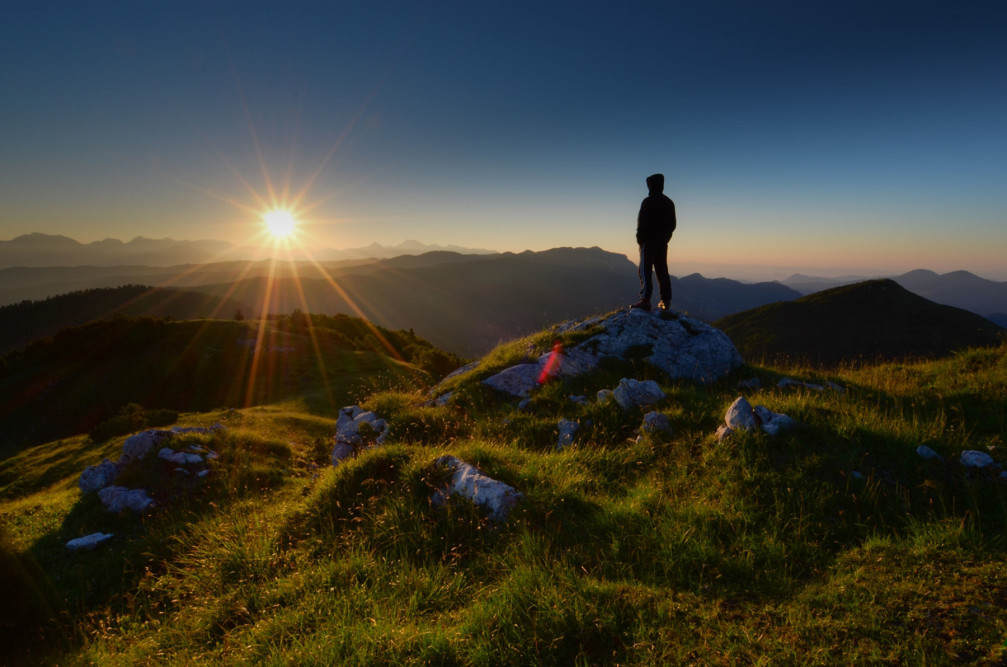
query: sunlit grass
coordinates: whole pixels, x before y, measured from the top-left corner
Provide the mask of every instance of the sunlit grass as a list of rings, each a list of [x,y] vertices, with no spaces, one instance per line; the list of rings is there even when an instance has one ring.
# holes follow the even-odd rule
[[[1007,349],[975,351],[932,362],[820,372],[802,368],[749,368],[712,387],[661,381],[668,398],[653,407],[671,418],[673,434],[637,436],[643,410],[623,412],[615,404],[573,404],[567,396],[611,384],[633,365],[543,387],[525,410],[464,383],[461,397],[445,407],[424,406],[427,395],[415,389],[384,390],[362,402],[391,421],[391,441],[335,468],[325,465],[335,416],[308,413],[298,400],[201,416],[229,426],[213,443],[223,454],[205,494],[144,520],[105,517],[74,489],[79,459],[101,454],[62,446],[72,466],[53,461],[55,480],[7,498],[0,508],[7,552],[33,559],[60,581],[66,631],[50,661],[68,664],[397,663],[480,664],[819,664],[997,662],[1005,657],[1007,578],[1002,567],[1007,494],[995,475],[968,473],[953,463],[962,449],[996,447],[1005,435]],[[468,461],[526,494],[504,525],[494,525],[466,502],[431,505],[431,492],[446,480],[432,462],[447,452]],[[742,433],[718,444],[712,432],[738,393],[798,419],[799,428],[775,438]],[[61,545],[68,532],[112,528],[122,536],[102,551],[67,559]],[[838,381],[846,391],[782,390],[775,383],[783,375],[810,382]],[[558,419],[578,419],[583,428],[570,449],[554,451]],[[529,346],[552,344],[545,334],[498,353],[497,362],[516,360]],[[914,451],[926,442],[952,463],[925,462]],[[733,381],[755,376],[764,380],[760,389],[739,391]],[[15,476],[39,461],[28,456],[9,460]],[[84,583],[92,579],[114,583],[109,591]]]

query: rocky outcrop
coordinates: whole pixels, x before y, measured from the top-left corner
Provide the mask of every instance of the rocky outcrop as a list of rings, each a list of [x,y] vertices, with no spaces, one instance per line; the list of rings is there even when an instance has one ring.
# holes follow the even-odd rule
[[[598,333],[568,349],[554,349],[532,361],[512,366],[483,381],[488,386],[514,396],[524,397],[548,379],[573,377],[595,369],[603,358],[642,358],[674,379],[689,379],[705,383],[713,382],[741,365],[743,360],[734,345],[724,333],[701,321],[668,311],[649,313],[631,308],[607,316],[562,324],[556,331],[561,333],[599,329]]]
[[[335,441],[331,455],[332,466],[337,466],[343,461],[354,456],[358,450],[371,444],[384,444],[388,435],[388,425],[386,421],[374,413],[355,405],[342,408],[337,419]],[[366,436],[362,429],[368,432]]]
[[[513,508],[524,496],[509,485],[487,476],[472,464],[464,462],[453,456],[447,455],[437,459],[434,464],[452,471],[452,476],[448,484],[442,489],[437,490],[432,497],[432,502],[437,505],[443,504],[451,496],[457,494],[483,508],[491,521],[500,522],[505,520]]]
[[[754,407],[743,397],[739,397],[732,404],[725,413],[725,424],[718,428],[717,435],[718,440],[723,440],[731,435],[735,430],[761,430],[768,435],[775,435],[796,425],[796,421],[787,415],[774,412],[761,405]]]
[[[79,486],[82,492],[86,494],[106,487],[112,484],[121,471],[123,466],[117,462],[113,462],[106,458],[99,464],[86,467],[82,473],[79,480]]]
[[[128,510],[137,513],[142,513],[154,505],[154,501],[144,489],[130,489],[120,486],[111,486],[101,489],[98,493],[99,499],[106,510],[110,512],[120,512]]]

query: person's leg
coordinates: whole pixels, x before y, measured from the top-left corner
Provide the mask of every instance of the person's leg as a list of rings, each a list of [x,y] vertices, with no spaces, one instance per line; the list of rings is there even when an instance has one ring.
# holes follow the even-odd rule
[[[667,309],[670,305],[672,295],[670,279],[667,260],[667,244],[662,244],[654,249],[654,254],[652,261],[658,284],[662,301]]]
[[[640,245],[640,260],[638,272],[641,286],[640,295],[641,301],[649,302],[651,298],[653,290],[652,277],[653,259],[649,244],[644,243]]]

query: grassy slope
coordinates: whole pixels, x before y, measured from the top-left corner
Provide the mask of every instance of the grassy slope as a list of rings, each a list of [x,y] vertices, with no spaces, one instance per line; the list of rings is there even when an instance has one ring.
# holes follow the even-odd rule
[[[0,616],[28,627],[54,609],[60,620],[43,629],[48,653],[35,644],[26,659],[74,664],[354,664],[398,662],[457,664],[681,663],[992,662],[1007,658],[1007,570],[1002,566],[1007,508],[1002,483],[917,457],[913,450],[924,443],[953,460],[962,449],[1002,448],[1007,430],[1007,347],[969,351],[945,360],[838,371],[826,378],[790,368],[791,378],[839,381],[847,393],[760,390],[748,398],[799,419],[801,428],[774,439],[749,434],[718,445],[711,435],[736,393],[733,381],[755,374],[772,388],[780,370],[753,367],[713,387],[667,382],[643,367],[611,367],[571,383],[546,386],[525,413],[471,381],[458,382],[454,403],[446,408],[416,407],[417,395],[383,392],[366,404],[392,420],[392,442],[335,469],[324,467],[332,420],[306,414],[295,403],[184,417],[184,424],[223,420],[232,428],[208,443],[223,454],[204,491],[144,520],[106,516],[74,489],[78,464],[115,452],[122,439],[97,447],[73,440],[25,451],[6,465],[37,480],[0,505],[7,546],[0,553],[24,575],[5,575],[34,594],[35,604]],[[493,527],[463,501],[435,509],[427,499],[442,476],[430,463],[445,451],[470,461],[527,494],[505,526]],[[635,438],[641,412],[624,414],[612,404],[577,406],[566,397],[612,386],[624,375],[659,380],[669,397],[656,407],[672,419],[673,436]],[[114,542],[96,553],[67,556],[62,541],[95,530],[117,533]],[[559,416],[589,419],[572,450],[553,452]],[[495,351],[491,363],[502,364],[552,340],[545,334]],[[32,468],[59,465],[72,456],[74,473],[55,481]],[[468,380],[491,372],[485,362]]]
[[[0,359],[0,460],[14,449],[88,431],[130,402],[147,407],[191,411],[262,404],[297,396],[315,413],[332,414],[350,400],[417,375],[416,365],[436,371],[439,359],[448,357],[411,333],[370,327],[357,318],[313,315],[311,327],[304,314],[278,317],[269,321],[197,320],[175,322],[148,318],[114,318],[64,330]]]
[[[929,358],[944,355],[963,347],[995,344],[1005,332],[999,326],[969,311],[934,303],[906,290],[891,280],[873,280],[821,291],[794,301],[777,303],[723,317],[714,324],[729,335],[746,359],[791,360],[800,363],[832,365],[854,360],[874,361],[916,357]]]

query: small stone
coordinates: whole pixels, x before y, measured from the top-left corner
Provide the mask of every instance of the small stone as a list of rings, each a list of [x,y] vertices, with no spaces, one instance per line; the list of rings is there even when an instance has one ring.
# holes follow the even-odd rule
[[[921,445],[916,449],[916,453],[921,457],[927,460],[935,460],[939,461],[944,459],[935,451],[931,448],[925,445]]]
[[[643,431],[647,433],[670,433],[672,430],[670,420],[667,415],[656,411],[648,412],[644,417]]]
[[[987,453],[974,450],[967,450],[962,452],[960,459],[961,464],[967,467],[978,468],[984,468],[994,463],[993,458]]]
[[[203,478],[210,474],[210,470],[209,469],[206,469],[199,471],[196,476],[199,478]]]
[[[738,397],[728,409],[725,415],[725,422],[727,426],[733,430],[755,430],[759,425],[755,413],[750,403],[743,397]]]
[[[333,448],[331,456],[331,462],[333,466],[338,466],[344,461],[355,456],[356,451],[354,447],[351,445],[344,443],[337,442]]]
[[[511,510],[525,496],[508,485],[487,476],[474,466],[448,455],[435,460],[435,465],[447,468],[452,471],[452,478],[446,487],[435,492],[431,501],[437,505],[443,504],[451,495],[458,494],[485,509],[490,519],[497,522],[505,520]]]
[[[852,471],[850,474],[852,479],[859,481],[862,481],[866,479],[865,477],[861,472],[857,471]]]
[[[733,434],[733,429],[726,425],[720,425],[717,430],[716,435],[718,442],[722,442]]]
[[[665,395],[656,382],[652,380],[640,381],[634,379],[622,378],[613,392],[614,398],[624,410],[639,406],[649,405],[664,399]]]
[[[65,546],[67,550],[72,552],[83,551],[89,551],[94,549],[113,537],[113,534],[106,534],[98,532],[82,537],[73,539],[68,541]]]
[[[612,390],[608,389],[603,389],[597,392],[596,399],[597,403],[603,404],[609,401],[614,400],[614,394]]]
[[[565,419],[561,419],[558,424],[559,435],[556,450],[561,451],[572,444],[574,436],[580,428],[579,422]]]

